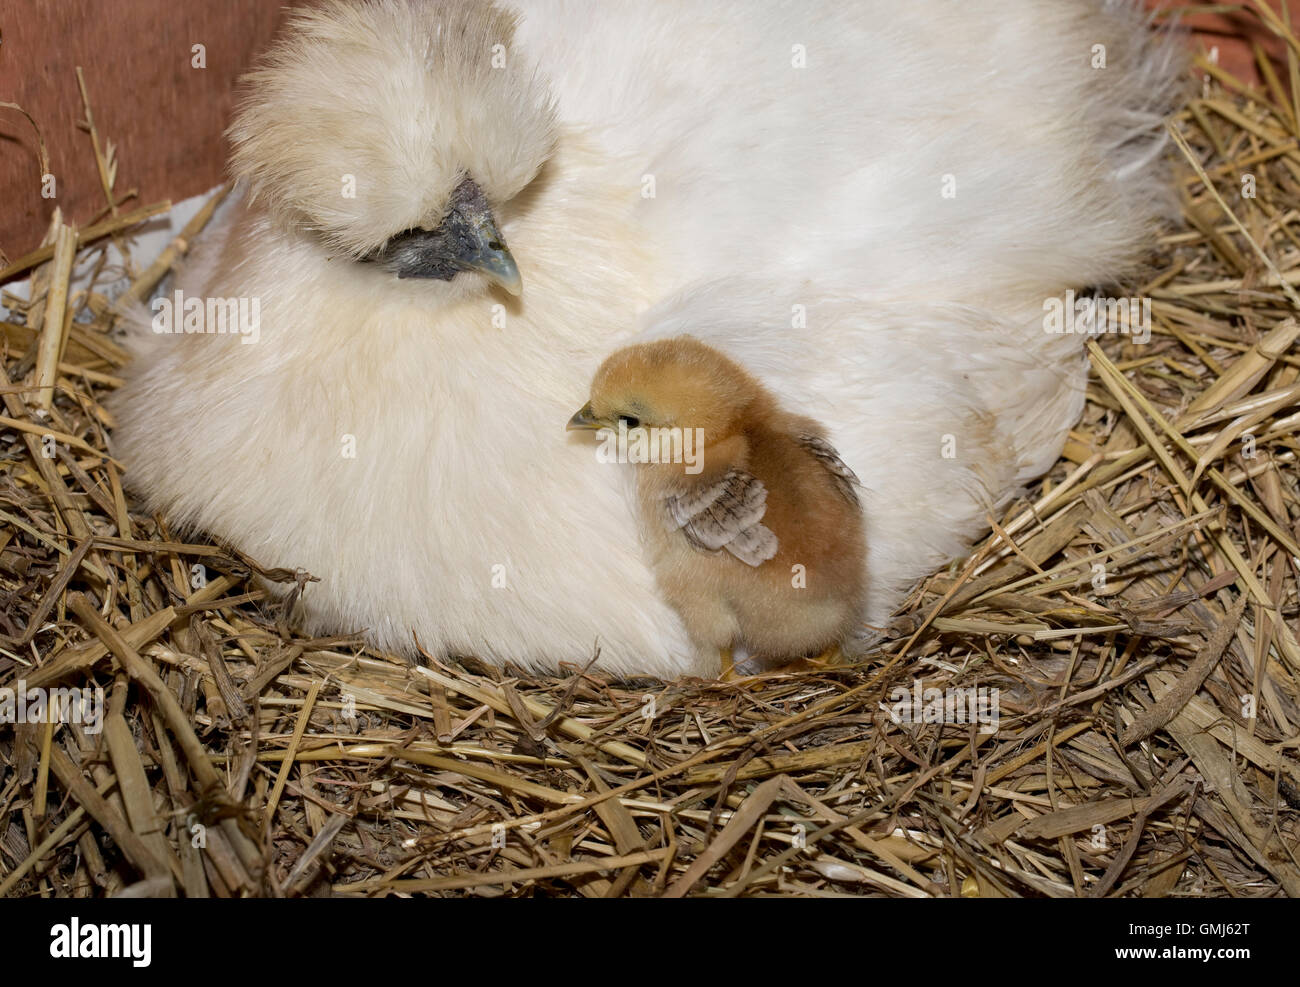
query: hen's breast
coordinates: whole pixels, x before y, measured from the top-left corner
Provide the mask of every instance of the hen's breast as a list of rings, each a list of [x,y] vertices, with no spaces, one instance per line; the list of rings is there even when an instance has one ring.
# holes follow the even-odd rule
[[[640,339],[691,333],[728,353],[769,386],[786,406],[826,423],[833,443],[865,483],[870,620],[879,624],[911,581],[961,551],[1017,486],[1051,466],[1082,407],[1085,370],[1080,339],[1044,331],[1044,302],[1069,288],[1118,282],[1133,270],[1170,199],[1170,183],[1161,163],[1162,114],[1170,108],[1179,73],[1169,40],[1152,40],[1137,4],[1118,0],[914,0],[908,3],[602,4],[523,0],[520,40],[552,76],[561,118],[605,149],[660,269],[650,283],[657,302],[640,318]]]

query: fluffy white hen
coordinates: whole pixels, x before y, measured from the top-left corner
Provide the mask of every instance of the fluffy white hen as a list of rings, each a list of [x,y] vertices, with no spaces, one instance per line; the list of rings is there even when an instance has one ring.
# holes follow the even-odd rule
[[[1159,130],[1178,72],[1168,44],[1153,43],[1132,3],[1080,0],[637,3],[547,0],[502,4],[335,0],[292,14],[281,40],[250,79],[230,136],[242,198],[170,287],[191,298],[256,298],[261,312],[256,343],[217,333],[157,334],[140,318],[136,359],[116,403],[116,452],[150,507],[235,545],[264,564],[305,568],[322,580],[306,589],[299,616],[309,632],[363,631],[376,645],[409,652],[416,634],[425,647],[546,668],[591,657],[613,673],[714,674],[694,656],[677,616],[660,598],[636,537],[628,474],[563,429],[603,357],[631,340],[688,332],[731,354],[796,411],[819,420],[866,489],[868,624],[881,624],[914,580],[964,550],[994,502],[1051,465],[1083,403],[1081,338],[1044,331],[1044,300],[1073,287],[1111,283],[1133,271],[1167,199]]]

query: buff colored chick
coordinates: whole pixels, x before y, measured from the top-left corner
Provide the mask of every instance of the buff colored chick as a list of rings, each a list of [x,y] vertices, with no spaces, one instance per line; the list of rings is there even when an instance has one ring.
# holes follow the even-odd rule
[[[603,430],[611,460],[638,462],[637,496],[648,559],[664,597],[678,610],[701,657],[719,654],[724,677],[730,674],[735,650],[766,667],[835,648],[855,630],[863,611],[865,538],[856,477],[840,458],[816,421],[784,411],[770,392],[735,362],[690,336],[683,336],[622,348],[608,358],[594,376],[590,402],[572,417],[568,428]]]

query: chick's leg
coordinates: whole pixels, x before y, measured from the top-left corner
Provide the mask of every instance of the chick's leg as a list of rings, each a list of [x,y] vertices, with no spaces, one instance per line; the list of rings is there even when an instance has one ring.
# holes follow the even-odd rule
[[[811,659],[811,663],[815,666],[832,668],[840,666],[843,662],[844,655],[839,644],[832,644],[815,657]]]
[[[732,648],[728,646],[720,649],[721,666],[720,681],[726,681],[734,677],[734,658]]]

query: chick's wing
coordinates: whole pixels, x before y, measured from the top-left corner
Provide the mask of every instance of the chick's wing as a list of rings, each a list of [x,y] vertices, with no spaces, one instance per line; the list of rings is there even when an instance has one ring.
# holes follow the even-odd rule
[[[687,492],[668,496],[665,503],[673,528],[681,530],[692,545],[711,552],[723,549],[750,566],[757,566],[777,554],[778,541],[774,533],[761,523],[766,509],[767,490],[760,480],[745,471],[732,469],[718,482],[699,486]]]
[[[851,468],[842,460],[834,447],[823,438],[814,434],[808,433],[796,436],[796,441],[806,450],[813,455],[831,475],[840,493],[852,504],[857,507],[860,503],[856,488],[860,485],[860,480]]]

